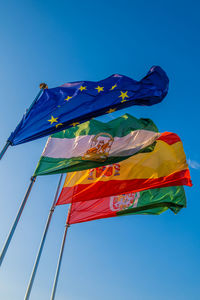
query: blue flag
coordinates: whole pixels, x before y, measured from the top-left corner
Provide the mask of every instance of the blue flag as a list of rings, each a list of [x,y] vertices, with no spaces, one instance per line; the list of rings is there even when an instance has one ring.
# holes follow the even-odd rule
[[[13,133],[10,136],[8,140],[13,145],[20,144],[46,136],[89,120],[94,117],[100,116],[109,113],[134,105],[144,105],[149,106],[161,102],[168,92],[168,88],[169,80],[165,72],[159,66],[154,66],[142,80],[136,81],[126,76],[115,74],[103,80],[96,82],[86,81],[67,83],[62,86],[44,90],[43,93],[30,110],[25,114]]]

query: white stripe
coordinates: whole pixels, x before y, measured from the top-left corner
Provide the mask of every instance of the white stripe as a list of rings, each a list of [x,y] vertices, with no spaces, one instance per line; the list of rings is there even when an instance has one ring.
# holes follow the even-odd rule
[[[79,136],[75,138],[69,139],[49,138],[42,154],[42,156],[54,158],[61,158],[82,157],[91,146],[92,139],[94,138],[94,134],[89,136]],[[125,156],[132,155],[142,149],[153,143],[160,135],[160,133],[144,130],[136,130],[127,135],[123,137],[115,137],[113,143],[109,152],[109,156]],[[110,138],[103,137],[104,141]]]

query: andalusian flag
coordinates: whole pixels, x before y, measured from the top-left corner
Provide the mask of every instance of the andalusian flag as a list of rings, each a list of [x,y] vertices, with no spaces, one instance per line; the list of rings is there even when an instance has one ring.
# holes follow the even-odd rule
[[[71,224],[84,222],[94,220],[111,217],[128,215],[135,214],[152,214],[156,215],[160,214],[168,209],[172,211],[176,214],[184,207],[186,207],[186,199],[184,189],[181,185],[176,187],[168,187],[156,189],[152,189],[138,192],[132,192],[120,195],[102,198],[88,201],[80,202],[73,202],[71,207],[71,211],[69,216],[68,223]]]
[[[144,152],[152,151],[154,145],[151,144],[160,136],[154,123],[149,119],[137,119],[128,114],[126,114],[121,117],[106,123],[101,122],[93,119],[80,125],[76,126],[55,134],[49,138],[43,152],[35,172],[34,176],[78,171],[102,166],[119,162],[139,152]]]
[[[182,143],[179,137],[173,133],[164,133],[156,140],[156,144],[152,152],[138,153],[121,162],[102,167],[94,168],[84,171],[80,171],[67,174],[65,182],[58,201],[58,204],[69,203],[77,201],[83,201],[102,198],[104,197],[117,195],[129,192],[136,192],[149,189],[172,186],[185,185],[191,186],[192,185],[189,171]]]

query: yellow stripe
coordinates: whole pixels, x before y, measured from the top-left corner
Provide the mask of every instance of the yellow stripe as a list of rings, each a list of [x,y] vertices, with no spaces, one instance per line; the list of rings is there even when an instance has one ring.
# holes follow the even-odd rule
[[[172,145],[168,145],[168,144],[160,140],[158,140],[155,147],[153,152],[147,153],[140,153],[129,158],[117,164],[120,168],[119,175],[116,174],[117,172],[113,166],[113,175],[111,176],[96,177],[96,168],[90,177],[91,172],[90,170],[78,171],[79,172],[68,173],[65,180],[64,187],[71,187],[75,185],[82,184],[90,184],[94,183],[98,181],[121,180],[137,179],[152,178],[157,178],[166,176],[175,172],[187,169],[188,167],[186,160],[185,154],[183,149],[182,142],[178,142]],[[101,174],[105,174],[106,170]],[[88,177],[93,179],[88,180]]]

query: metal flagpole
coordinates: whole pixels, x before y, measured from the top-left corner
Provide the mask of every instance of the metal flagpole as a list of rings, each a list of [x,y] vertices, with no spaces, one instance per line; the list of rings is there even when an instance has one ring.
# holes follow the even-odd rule
[[[26,112],[26,116],[29,113],[33,106],[36,102],[40,96],[43,91],[43,90],[48,88],[47,84],[43,83],[41,83],[39,87],[40,87],[40,90],[36,97]],[[2,159],[9,146],[13,144],[8,140],[0,153],[0,160]]]
[[[8,148],[11,144],[10,140],[9,142],[8,140],[0,153],[0,160],[1,160]]]
[[[12,238],[18,223],[24,208],[26,203],[29,196],[34,183],[35,183],[36,177],[32,176],[30,180],[31,180],[31,182],[27,190],[24,198],[22,202],[16,217],[12,227],[5,243],[1,253],[0,256],[0,267],[2,263],[5,255],[6,253]]]
[[[65,244],[67,232],[69,227],[70,227],[69,222],[70,215],[71,211],[72,203],[71,203],[68,211],[68,215],[66,224],[65,229],[65,230],[62,243],[59,256],[56,272],[55,276],[54,281],[51,297],[51,300],[53,300],[55,299],[55,295],[58,281],[60,270],[62,260]]]
[[[44,89],[48,89],[48,87],[46,83],[41,83],[39,86],[40,90],[38,94],[28,109],[26,113],[27,114],[28,114],[38,99],[42,93]]]
[[[55,207],[55,206],[58,196],[60,188],[62,182],[63,174],[61,174],[60,177],[56,192],[56,193],[54,197],[53,203],[51,208],[49,214],[46,224],[45,228],[41,241],[36,259],[34,265],[31,276],[29,282],[26,292],[24,300],[28,300],[30,296],[31,291],[34,280],[37,270],[42,252],[46,238],[49,227],[51,220]]]

